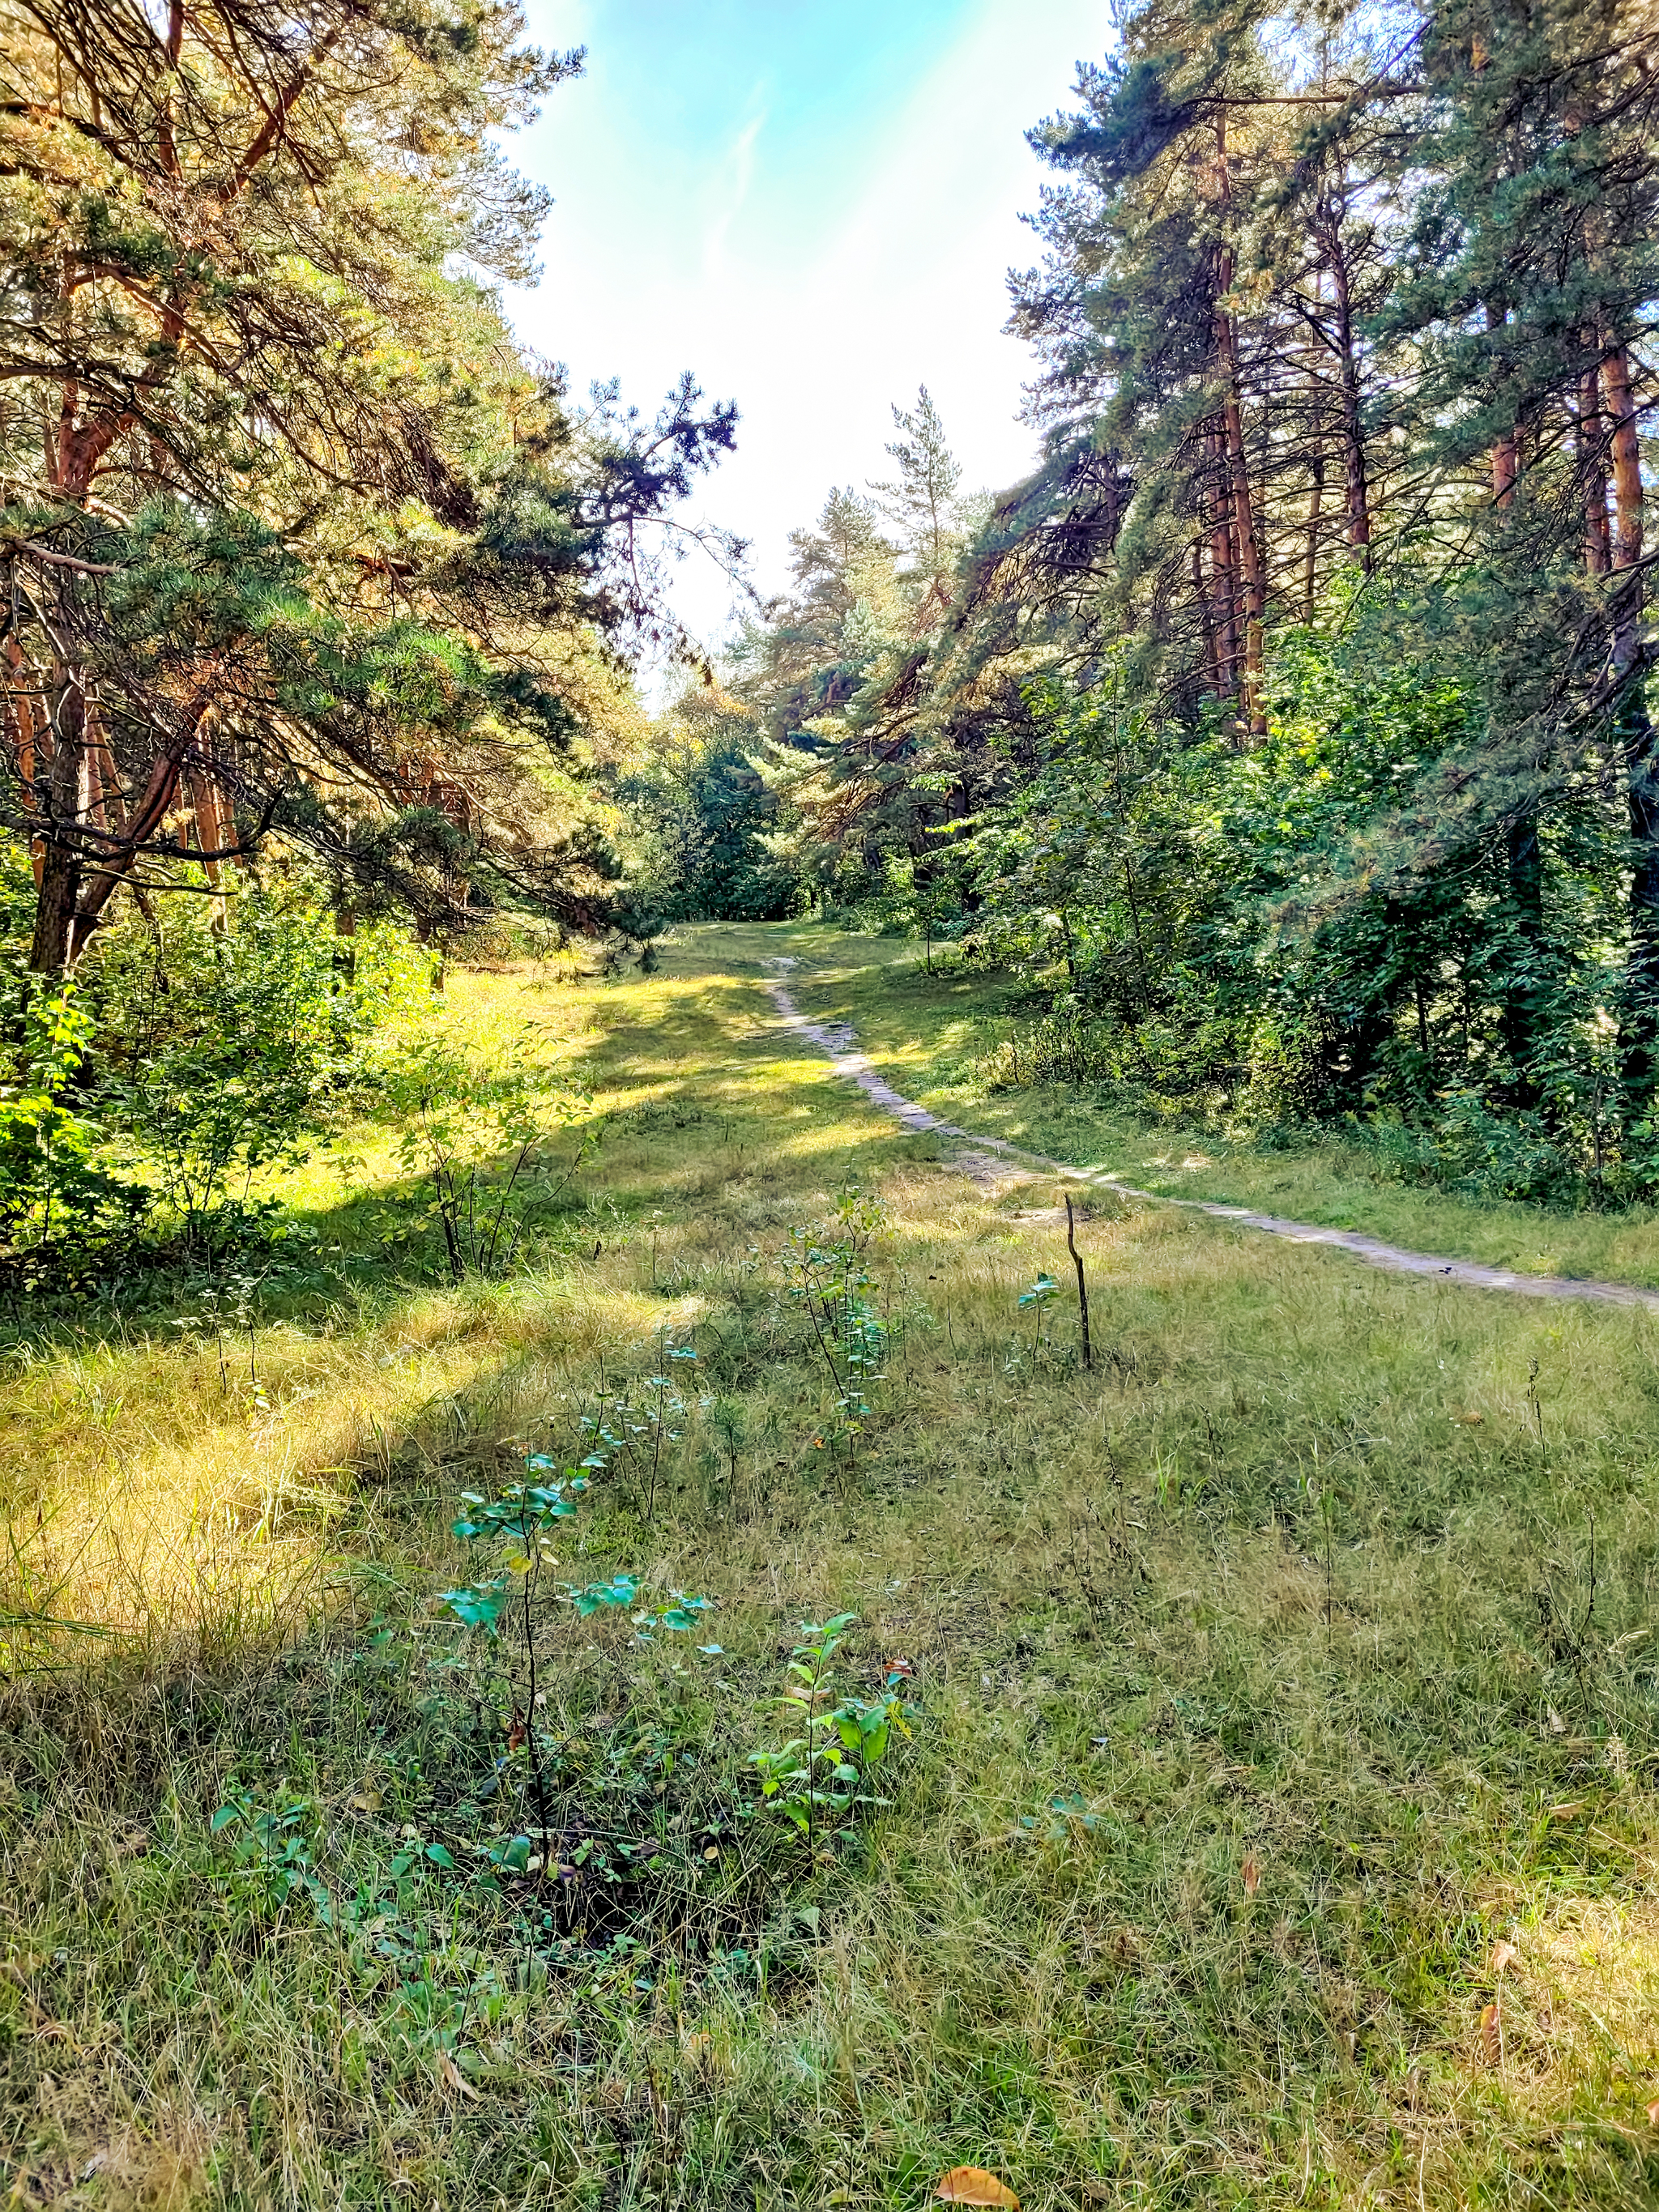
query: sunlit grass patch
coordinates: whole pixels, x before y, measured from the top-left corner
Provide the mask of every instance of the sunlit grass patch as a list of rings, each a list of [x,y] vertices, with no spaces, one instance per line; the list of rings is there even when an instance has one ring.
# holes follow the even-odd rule
[[[115,2205],[165,2185],[185,2202],[919,2205],[949,2164],[1005,2172],[1027,2205],[1629,2203],[1659,2184],[1650,1952],[1659,1654],[1652,1643],[1655,1340],[1644,1315],[1534,1307],[1395,1278],[1094,1192],[1082,1219],[1095,1365],[1084,1368],[1059,1180],[1012,1172],[983,1189],[877,1115],[773,1024],[760,962],[811,933],[681,930],[656,975],[578,984],[451,978],[455,1018],[514,1027],[540,991],[606,1123],[576,1198],[523,1273],[453,1290],[384,1273],[332,1312],[262,1322],[253,1354],[268,1407],[227,1393],[210,1334],[47,1346],[6,1384],[15,1541],[88,1498],[151,1535],[149,1585],[68,1574],[57,1601],[130,1639],[106,1664],[13,1681],[4,1700],[0,2147],[25,2195]],[[464,1628],[441,1601],[479,1567],[449,1531],[465,1493],[495,1498],[535,1455],[552,1471],[604,1461],[550,1540],[550,1589],[635,1577],[654,1619],[676,1589],[716,1601],[690,1635],[545,1600],[533,1694],[514,1644]],[[913,1717],[849,1838],[816,1856],[761,1801],[753,1759],[798,1727],[780,1703],[800,1622],[856,1613],[835,1692],[867,1700],[896,1680]],[[884,1204],[863,1255],[858,1340],[883,1356],[850,1415],[844,1340],[796,1297],[803,1246],[836,1251],[849,1181]],[[674,1353],[672,1434],[653,1462],[645,1411]],[[531,1726],[544,1759],[545,1815],[526,1761]]]

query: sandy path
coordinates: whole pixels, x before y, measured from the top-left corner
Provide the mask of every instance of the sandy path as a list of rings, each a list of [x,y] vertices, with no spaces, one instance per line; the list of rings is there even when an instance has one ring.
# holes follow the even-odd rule
[[[1147,1193],[1125,1182],[1115,1173],[1079,1169],[996,1139],[977,1136],[943,1121],[896,1091],[857,1048],[855,1033],[845,1024],[814,1024],[801,1013],[784,981],[775,978],[766,984],[786,1024],[823,1051],[840,1074],[856,1083],[875,1104],[913,1130],[962,1140],[972,1149],[956,1152],[949,1164],[981,1182],[994,1178],[1000,1164],[1035,1165],[1077,1182],[1092,1183],[1152,1204],[1176,1206],[1297,1243],[1335,1247],[1386,1271],[1535,1297],[1591,1301],[1659,1311],[1659,1293],[1625,1285],[1528,1273],[1413,1252],[1356,1232],[1294,1221],[1241,1207]]]

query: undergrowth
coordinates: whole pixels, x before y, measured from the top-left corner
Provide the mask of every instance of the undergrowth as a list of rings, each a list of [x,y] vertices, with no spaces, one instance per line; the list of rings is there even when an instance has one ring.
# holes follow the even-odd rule
[[[1653,1449],[1659,1365],[1644,1314],[1542,1308],[1392,1279],[1093,1192],[1079,1196],[1094,1355],[1085,1370],[1055,1182],[969,1180],[848,1097],[734,967],[768,933],[681,932],[648,978],[555,988],[523,974],[451,987],[479,1039],[544,1002],[606,1123],[567,1237],[501,1282],[380,1287],[358,1311],[264,1323],[255,1352],[266,1408],[222,1398],[210,1334],[40,1348],[5,1388],[15,1562],[58,1527],[58,1607],[81,1634],[14,1621],[3,1706],[0,2152],[19,2204],[921,2205],[945,2166],[988,2165],[1029,2204],[1639,2204],[1659,2190],[1656,1846]],[[217,1418],[155,1493],[158,1437],[220,1406]],[[151,1560],[139,1573],[136,1493],[149,1468]]]

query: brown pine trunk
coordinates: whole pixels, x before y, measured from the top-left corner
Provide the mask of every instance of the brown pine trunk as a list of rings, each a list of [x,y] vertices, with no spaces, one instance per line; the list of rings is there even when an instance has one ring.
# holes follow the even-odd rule
[[[1310,627],[1315,620],[1318,549],[1320,533],[1324,473],[1324,458],[1322,451],[1316,449],[1311,461],[1311,484],[1306,529],[1303,584],[1303,620]]]
[[[1643,598],[1639,566],[1642,558],[1644,518],[1638,424],[1628,355],[1622,346],[1609,349],[1601,368],[1607,413],[1612,426],[1610,447],[1615,513],[1611,563],[1613,573],[1634,572],[1620,592],[1615,612],[1614,668],[1622,673],[1635,665]]]
[[[1219,697],[1221,686],[1210,599],[1204,571],[1201,537],[1194,538],[1190,549],[1191,578],[1194,602],[1201,631],[1203,647],[1203,687],[1211,696]]]
[[[52,691],[56,699],[49,765],[37,759],[36,808],[42,848],[35,921],[29,959],[32,973],[58,974],[73,960],[75,915],[83,878],[79,841],[74,834],[84,800],[83,696],[78,681],[61,666],[53,672]]]
[[[74,919],[80,880],[79,864],[70,849],[53,841],[43,840],[34,923],[28,963],[31,973],[45,975],[59,975],[70,964]]]
[[[10,678],[6,691],[6,736],[14,750],[21,805],[26,815],[32,817],[39,811],[35,777],[49,755],[49,738],[44,749],[40,744],[42,727],[33,676],[14,632],[6,637],[3,652]],[[31,833],[28,844],[31,866],[38,894],[43,872],[43,848],[39,836]]]
[[[1518,473],[1518,458],[1516,440],[1511,432],[1494,444],[1491,453],[1491,469],[1493,503],[1499,509],[1506,508],[1510,505]]]
[[[1263,663],[1266,595],[1264,567],[1243,428],[1243,390],[1237,321],[1220,304],[1231,292],[1235,272],[1231,247],[1222,242],[1217,264],[1216,347],[1223,379],[1223,437],[1242,620],[1243,665],[1239,696],[1243,716],[1252,734],[1266,734],[1260,694]],[[1216,179],[1218,203],[1224,228],[1231,197],[1224,112],[1216,125]]]
[[[228,927],[228,903],[223,886],[223,854],[229,850],[234,836],[231,811],[210,768],[197,768],[189,772],[189,789],[195,820],[198,849],[203,856],[203,866],[213,894],[210,927],[215,935],[223,935]]]

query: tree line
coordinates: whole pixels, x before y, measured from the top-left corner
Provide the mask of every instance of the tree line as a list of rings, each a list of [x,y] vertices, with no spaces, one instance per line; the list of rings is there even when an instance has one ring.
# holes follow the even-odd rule
[[[1659,33],[1645,15],[1579,0],[1480,0],[1274,12],[1236,0],[1143,0],[1109,60],[1079,70],[1076,105],[1030,132],[1050,177],[1033,222],[1042,258],[1012,279],[1012,327],[1036,352],[1029,410],[1042,455],[1030,478],[996,500],[965,504],[927,395],[898,424],[899,488],[838,493],[795,544],[795,588],[742,639],[702,752],[745,763],[775,912],[823,901],[917,930],[954,933],[1029,978],[1035,1022],[1026,1066],[1279,1124],[1334,1117],[1366,1130],[1402,1173],[1573,1200],[1651,1193],[1659,1175],[1659,762],[1649,706],[1654,307],[1659,291]]]
[[[445,940],[502,909],[641,934],[674,914],[836,912],[945,939],[1023,978],[1027,1022],[1009,1066],[1277,1126],[1340,1119],[1410,1174],[1576,1200],[1650,1194],[1659,1180],[1659,758],[1649,705],[1659,29],[1598,0],[1454,0],[1269,11],[1252,0],[1151,0],[1122,11],[1110,57],[1080,68],[1074,103],[1030,134],[1046,167],[1033,266],[1012,278],[1012,329],[1032,347],[1033,473],[1000,495],[969,495],[930,396],[896,410],[885,481],[837,490],[792,543],[792,583],[652,726],[631,690],[629,656],[646,643],[697,662],[661,590],[684,494],[733,441],[737,413],[684,379],[651,416],[604,386],[582,404],[513,337],[500,290],[532,275],[544,201],[502,157],[502,139],[583,62],[535,51],[501,0],[0,0],[0,859],[20,1035],[34,978],[128,972],[123,930],[165,938],[167,899],[198,899],[220,927],[234,889],[292,868],[343,936],[392,914]]]

